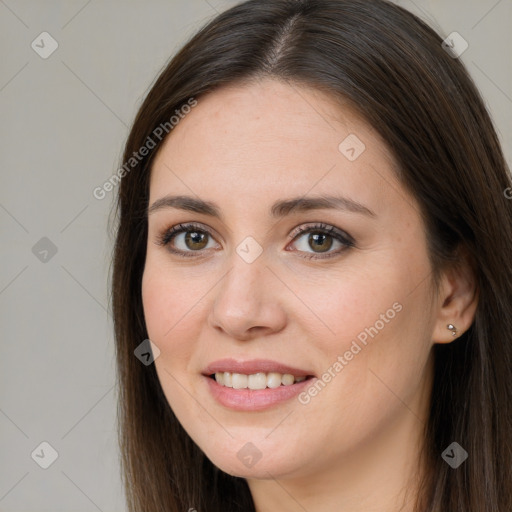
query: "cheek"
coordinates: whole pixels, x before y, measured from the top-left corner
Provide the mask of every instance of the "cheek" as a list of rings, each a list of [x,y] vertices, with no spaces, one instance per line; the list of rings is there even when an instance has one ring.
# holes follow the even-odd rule
[[[375,328],[379,333],[388,330],[388,326],[393,323],[397,317],[405,296],[407,285],[399,268],[384,265],[361,265],[361,268],[353,268],[349,271],[330,274],[328,279],[297,282],[295,289],[299,288],[315,316],[308,314],[306,318],[312,318],[308,328],[316,337],[327,353],[349,350],[351,341],[357,339],[363,344],[375,334]],[[318,327],[313,330],[314,322]]]
[[[311,323],[307,328],[314,336],[315,342],[312,346],[312,360],[323,361],[319,370],[325,376],[325,380],[338,381],[332,386],[342,391],[348,401],[352,397],[354,403],[364,396],[369,397],[382,395],[376,388],[384,386],[379,377],[391,387],[396,386],[397,390],[407,390],[409,385],[419,381],[431,347],[430,340],[432,322],[426,306],[429,300],[428,288],[428,261],[420,258],[415,261],[380,258],[377,265],[367,262],[358,269],[352,268],[351,272],[336,276],[322,287],[309,287],[308,302],[313,305],[318,317],[315,321],[319,327],[313,329],[315,319],[311,316]],[[343,378],[332,378],[332,375],[343,375]]]
[[[142,296],[144,315],[149,339],[160,349],[160,355],[155,361],[155,366],[163,389],[169,400],[180,396],[180,390],[175,387],[188,375],[195,348],[194,340],[198,339],[201,326],[200,315],[200,299],[204,294],[204,286],[198,286],[194,281],[181,278],[159,266],[153,265],[149,261],[146,265],[142,281]],[[173,408],[175,404],[169,401]],[[190,282],[194,286],[187,286]]]
[[[145,267],[142,282],[142,296],[144,315],[149,335],[154,337],[155,342],[159,341],[164,343],[182,335],[181,331],[186,328],[190,331],[191,326],[199,322],[192,322],[197,315],[199,303],[205,289],[205,283],[192,279],[187,279],[180,270],[172,270],[157,262],[154,262],[155,258],[149,257]]]
[[[159,265],[153,265],[149,258],[144,271],[142,282],[142,296],[144,315],[149,339],[160,349],[160,355],[154,360],[155,367],[160,384],[170,406],[182,424],[188,424],[185,420],[190,413],[190,402],[188,393],[184,393],[183,386],[194,394],[188,381],[191,372],[190,363],[196,349],[194,339],[198,339],[199,335],[200,323],[197,317],[200,297],[204,294],[204,289],[194,291],[191,287],[181,290],[187,283],[186,279],[180,278],[172,272],[165,270],[165,266]]]

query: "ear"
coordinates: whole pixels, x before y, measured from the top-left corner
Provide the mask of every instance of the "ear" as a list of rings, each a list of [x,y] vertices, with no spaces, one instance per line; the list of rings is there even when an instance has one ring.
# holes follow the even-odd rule
[[[473,322],[478,302],[478,291],[475,272],[468,253],[466,249],[459,249],[458,254],[458,261],[445,270],[442,274],[439,287],[437,316],[432,337],[433,343],[448,343],[459,338],[463,333],[467,331]],[[455,328],[455,336],[452,329],[448,328],[451,323]]]

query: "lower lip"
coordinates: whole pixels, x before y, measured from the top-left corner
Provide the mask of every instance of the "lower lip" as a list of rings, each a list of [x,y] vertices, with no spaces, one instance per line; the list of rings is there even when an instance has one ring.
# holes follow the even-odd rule
[[[210,391],[214,398],[222,405],[228,408],[239,411],[256,411],[263,410],[284,402],[298,395],[307,386],[315,379],[309,378],[301,382],[298,382],[291,385],[274,388],[266,388],[261,390],[241,389],[236,389],[220,385],[214,379],[205,376]]]

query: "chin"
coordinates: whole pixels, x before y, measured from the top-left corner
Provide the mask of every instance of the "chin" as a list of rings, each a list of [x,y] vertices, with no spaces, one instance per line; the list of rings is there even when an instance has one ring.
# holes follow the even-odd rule
[[[296,459],[296,453],[290,453],[288,457],[284,452],[277,453],[277,448],[271,448],[271,447],[259,449],[250,443],[242,443],[240,447],[230,448],[219,448],[218,446],[212,450],[204,451],[206,455],[213,464],[224,472],[232,476],[250,479],[261,479],[284,478],[288,477],[292,475],[299,476],[306,464]],[[271,452],[271,455],[264,455],[267,450]]]

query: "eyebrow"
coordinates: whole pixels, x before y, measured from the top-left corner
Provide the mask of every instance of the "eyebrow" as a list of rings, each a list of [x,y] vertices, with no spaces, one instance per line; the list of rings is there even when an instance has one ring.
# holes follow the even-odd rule
[[[362,204],[351,199],[342,196],[324,195],[310,197],[298,197],[275,202],[270,209],[270,213],[273,218],[280,218],[293,213],[302,212],[319,209],[333,209],[362,214],[371,217],[377,217],[374,212]],[[173,196],[168,195],[156,200],[148,209],[147,212],[148,216],[159,210],[171,208],[194,212],[222,219],[222,215],[219,208],[215,203],[190,196],[181,195]]]

